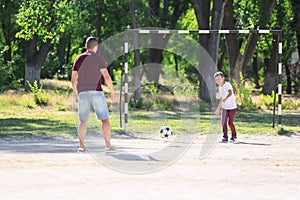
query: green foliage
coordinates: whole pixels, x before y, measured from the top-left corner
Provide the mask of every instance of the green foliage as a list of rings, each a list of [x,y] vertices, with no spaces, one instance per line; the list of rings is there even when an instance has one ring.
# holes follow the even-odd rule
[[[68,87],[66,91],[59,90],[55,90],[54,92],[56,96],[62,96],[63,98],[67,98],[69,96],[73,89],[70,87]]]
[[[199,111],[202,112],[203,112],[207,111],[206,106],[206,102],[202,101],[198,102],[199,107]]]
[[[282,103],[282,109],[287,110],[296,110],[300,108],[300,101],[299,103],[296,101],[291,100],[293,99],[284,99]]]
[[[38,36],[44,43],[47,39],[51,39],[59,33],[63,33],[68,25],[73,22],[71,13],[72,3],[66,0],[59,1],[37,0],[34,1],[23,1],[16,16],[17,18],[16,23],[21,27],[20,32],[16,33],[16,37],[28,40],[32,39],[34,36]]]
[[[275,98],[275,106],[277,109],[278,103],[278,94],[276,94],[276,98],[273,90],[272,95],[267,95],[261,94],[260,97],[258,104],[262,109],[273,110],[274,108],[274,96]],[[300,103],[295,100],[293,100],[289,98],[284,98],[282,102],[282,109],[285,110],[295,110],[299,109],[300,105]]]
[[[236,92],[235,91],[236,99],[237,103],[239,108],[243,110],[255,110],[257,109],[253,102],[252,101],[252,91],[254,87],[252,84],[252,86],[248,88],[241,72],[240,76],[241,82],[239,86],[236,82],[237,81],[233,81],[233,87]]]
[[[50,30],[45,29],[50,26],[49,25],[52,19],[50,14],[51,8],[51,1],[43,0],[38,0],[34,1],[24,1],[19,10],[19,12],[17,15],[17,24],[21,27],[20,31],[16,34],[16,37],[25,39],[26,40],[30,40],[36,35],[43,39],[45,43],[46,39],[53,38],[54,34],[55,33]]]
[[[20,101],[21,106],[31,109],[33,109],[35,107],[35,103],[34,100],[33,102],[31,98],[26,95],[23,95],[21,99],[21,103]]]
[[[134,98],[131,98],[129,102],[129,107],[132,109],[139,109],[143,107],[144,103],[143,98],[142,98],[139,100],[134,100]]]
[[[61,103],[58,103],[57,106],[57,110],[60,111],[67,111],[67,110],[66,106]]]
[[[149,85],[149,91],[151,95],[155,95],[159,93],[158,90],[157,84],[151,83]]]
[[[60,68],[60,63],[57,56],[57,53],[53,52],[49,52],[47,57],[42,67],[41,74],[41,78],[43,79],[47,79],[60,78],[61,76],[61,75],[58,71]],[[54,76],[57,74],[57,77]]]
[[[273,90],[272,95],[266,95],[262,94],[260,95],[260,99],[258,105],[263,108],[270,110],[272,110],[274,106],[274,95],[275,95],[274,91]],[[275,101],[276,105],[275,106],[277,106],[278,100],[278,94],[276,94],[276,98]]]
[[[189,9],[185,14],[186,15],[181,16],[179,20],[178,27],[182,28],[180,29],[192,30],[196,30],[198,29],[198,25],[196,17],[193,9]]]
[[[48,104],[50,100],[50,94],[42,89],[42,85],[40,88],[38,85],[37,81],[34,81],[33,86],[28,80],[27,82],[32,92],[34,99],[35,103],[38,105],[48,105]]]
[[[4,91],[10,89],[15,89],[20,87],[21,85],[22,79],[17,79],[17,77],[15,75],[15,70],[16,66],[13,65],[13,62],[8,62],[8,64],[6,65],[2,64],[0,60],[0,91]]]

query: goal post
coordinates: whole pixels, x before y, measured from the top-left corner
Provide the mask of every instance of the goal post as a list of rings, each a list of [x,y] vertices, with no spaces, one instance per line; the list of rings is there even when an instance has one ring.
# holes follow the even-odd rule
[[[277,42],[278,50],[277,54],[278,58],[277,60],[278,84],[277,88],[278,94],[278,128],[282,128],[282,30],[224,30],[179,30],[155,29],[151,30],[151,29],[147,30],[143,29],[126,29],[124,32],[124,45],[123,49],[124,57],[124,130],[126,134],[128,131],[128,121],[129,111],[128,104],[129,106],[128,85],[128,64],[129,46],[129,42],[128,37],[129,33],[146,34],[251,34],[249,33],[258,34],[275,34],[278,38]],[[275,110],[274,109],[273,119],[273,128],[274,124]],[[276,89],[275,91],[275,97],[276,99]],[[275,101],[274,102],[274,107],[275,108]],[[121,116],[121,109],[120,114]],[[120,103],[121,105],[121,100]]]

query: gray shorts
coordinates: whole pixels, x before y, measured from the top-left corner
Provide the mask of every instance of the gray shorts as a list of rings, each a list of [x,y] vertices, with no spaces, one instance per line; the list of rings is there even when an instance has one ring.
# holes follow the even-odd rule
[[[109,114],[108,107],[107,105],[105,96],[103,91],[83,91],[85,92],[80,92],[78,96],[78,109],[79,119],[82,120],[88,120],[91,106],[96,114],[98,119],[101,120],[107,119],[109,118]]]

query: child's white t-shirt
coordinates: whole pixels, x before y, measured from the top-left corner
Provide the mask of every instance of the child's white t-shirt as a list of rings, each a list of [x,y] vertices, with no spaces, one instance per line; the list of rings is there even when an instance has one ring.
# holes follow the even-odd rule
[[[227,97],[228,93],[228,90],[231,90],[232,91],[232,95],[224,102],[222,102],[222,108],[228,110],[234,109],[237,108],[237,104],[236,103],[234,91],[233,92],[232,86],[229,82],[225,82],[223,86],[221,87],[219,87],[219,93],[223,100]]]

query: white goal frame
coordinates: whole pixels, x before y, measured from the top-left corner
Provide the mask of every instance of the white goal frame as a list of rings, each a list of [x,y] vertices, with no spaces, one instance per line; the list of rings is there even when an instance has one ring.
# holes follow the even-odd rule
[[[278,53],[277,51],[278,57],[277,61],[278,73],[278,85],[277,89],[278,93],[278,128],[282,128],[282,30],[164,30],[166,29],[160,30],[154,30],[132,29],[126,29],[124,32],[124,49],[123,47],[124,53],[124,93],[124,123],[125,133],[129,132],[128,131],[128,117],[129,113],[128,106],[129,101],[128,96],[128,59],[129,51],[128,44],[129,46],[128,39],[128,33],[149,34],[213,34],[211,33],[218,34],[233,34],[231,33],[240,34],[248,34],[252,33],[257,34],[270,34],[268,33],[276,34],[278,38],[277,42],[278,48]],[[276,90],[275,91],[274,103],[273,122],[273,128],[274,126],[275,106]],[[120,110],[120,115],[122,115],[121,112]]]

